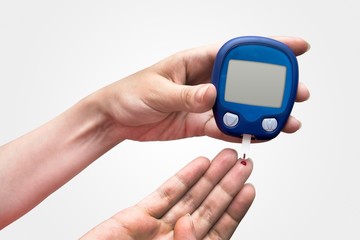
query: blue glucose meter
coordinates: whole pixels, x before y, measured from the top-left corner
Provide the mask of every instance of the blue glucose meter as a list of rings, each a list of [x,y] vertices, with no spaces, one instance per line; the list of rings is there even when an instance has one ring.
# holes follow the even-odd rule
[[[298,66],[296,57],[290,48],[284,44],[275,40],[267,38],[250,36],[252,37],[241,37],[230,40],[222,46],[217,55],[214,64],[212,76],[212,81],[217,90],[217,98],[213,109],[214,117],[219,128],[225,134],[238,137],[242,137],[244,134],[251,135],[253,139],[266,140],[272,139],[278,135],[284,126],[291,112],[297,94],[298,78]]]

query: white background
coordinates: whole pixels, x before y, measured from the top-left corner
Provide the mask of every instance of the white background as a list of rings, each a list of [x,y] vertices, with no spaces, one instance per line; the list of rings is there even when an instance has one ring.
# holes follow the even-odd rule
[[[360,44],[358,3],[354,0],[332,1],[266,1],[164,1],[15,1],[0,1],[0,145],[12,140],[48,121],[90,93],[102,87],[150,65],[177,51],[206,44],[225,41],[236,36],[251,35],[273,36],[278,35],[300,36],[309,41],[312,47],[310,52],[298,58],[300,69],[300,80],[308,86],[312,95],[309,101],[295,106],[292,114],[303,121],[302,129],[298,133],[290,135],[282,134],[271,142],[252,146],[251,156],[255,164],[253,173],[249,181],[257,188],[257,196],[252,207],[232,238],[234,239],[359,239],[360,205],[359,182],[360,152],[358,144],[359,128],[359,66]],[[201,155],[212,158],[224,147],[240,149],[240,144],[233,144],[204,137],[167,142],[124,142],[117,146],[23,217],[0,232],[0,239],[76,239],[93,227],[120,210],[136,203],[194,158]]]

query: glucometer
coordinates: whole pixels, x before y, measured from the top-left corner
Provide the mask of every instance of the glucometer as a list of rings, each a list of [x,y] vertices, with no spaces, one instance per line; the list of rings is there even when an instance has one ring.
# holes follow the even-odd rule
[[[250,36],[248,37],[239,37],[226,42],[220,49],[215,60],[212,75],[212,82],[215,86],[217,90],[217,97],[213,108],[214,116],[217,125],[222,132],[228,135],[243,138],[243,145],[245,140],[250,144],[250,139],[267,140],[275,138],[281,131],[285,124],[291,112],[296,97],[298,82],[298,64],[295,56],[291,49],[284,44],[275,40],[262,37]]]

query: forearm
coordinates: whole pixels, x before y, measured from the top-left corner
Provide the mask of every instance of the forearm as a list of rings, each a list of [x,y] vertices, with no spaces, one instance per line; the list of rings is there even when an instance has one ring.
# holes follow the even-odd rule
[[[96,96],[90,96],[81,101],[65,112],[39,128],[1,147],[0,148],[0,229],[1,229],[27,212],[64,184],[112,147],[117,144],[122,140],[115,129],[116,127],[102,111],[96,100]]]

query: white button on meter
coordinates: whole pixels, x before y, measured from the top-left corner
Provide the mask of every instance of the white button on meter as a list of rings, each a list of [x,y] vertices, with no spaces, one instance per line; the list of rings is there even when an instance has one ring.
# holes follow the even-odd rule
[[[277,127],[278,124],[276,119],[274,118],[264,118],[262,122],[262,126],[265,131],[270,132],[274,131]]]
[[[239,121],[239,119],[238,115],[228,112],[224,114],[223,119],[224,124],[228,127],[233,127],[237,125]]]

